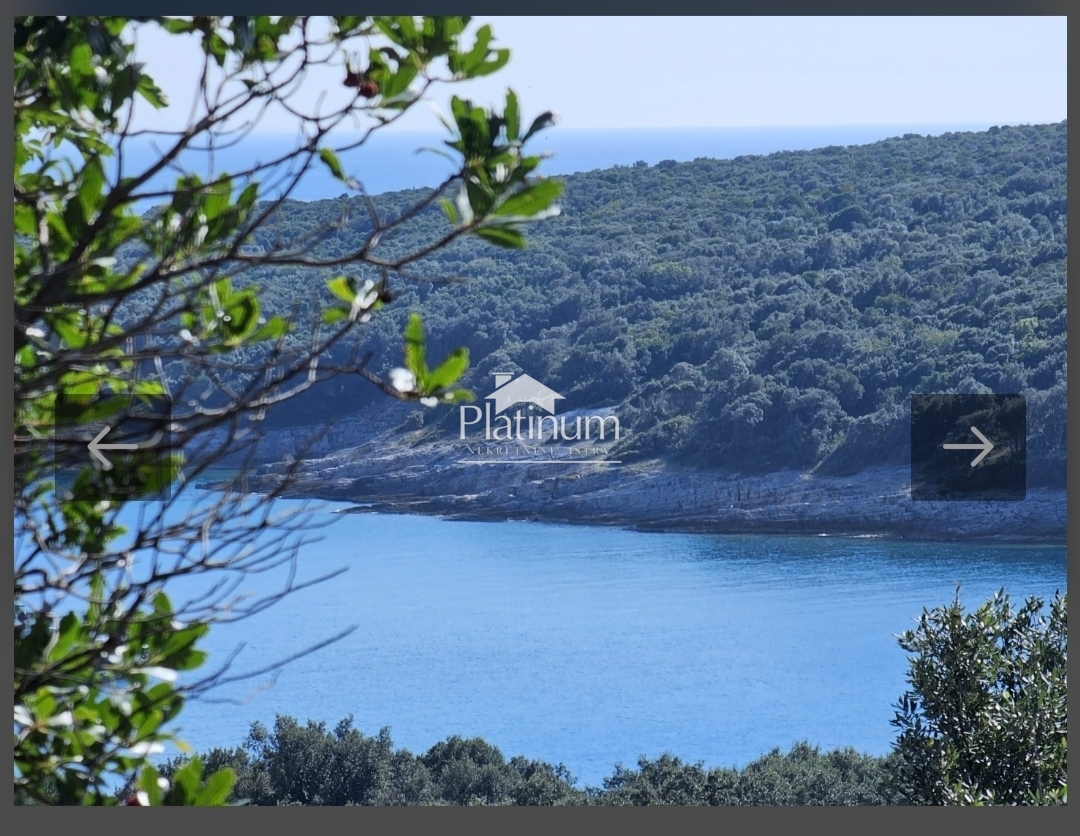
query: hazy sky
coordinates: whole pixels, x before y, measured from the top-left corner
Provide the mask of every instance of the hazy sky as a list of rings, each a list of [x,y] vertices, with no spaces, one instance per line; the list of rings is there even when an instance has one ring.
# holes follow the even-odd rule
[[[518,92],[525,116],[554,108],[565,129],[615,128],[994,123],[1005,124],[1056,122],[1066,118],[1067,41],[1065,17],[959,17],[889,18],[780,17],[626,18],[493,17],[475,19],[473,27],[490,22],[498,45],[513,50],[509,65],[489,78],[452,86],[454,91],[485,104],[493,104],[508,85]],[[138,55],[184,114],[196,81],[198,53],[193,38],[149,37],[146,29],[137,44]],[[324,89],[339,96],[344,72],[339,68],[308,79],[305,91],[312,101]],[[414,131],[438,127],[431,108],[420,107],[395,127]],[[262,130],[291,129],[294,123],[280,114],[261,121]],[[430,96],[445,111],[452,88],[443,86]]]

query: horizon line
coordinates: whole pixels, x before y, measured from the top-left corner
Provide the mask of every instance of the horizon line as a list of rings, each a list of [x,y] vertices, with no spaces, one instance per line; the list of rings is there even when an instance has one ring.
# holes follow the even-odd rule
[[[1059,119],[1039,120],[997,121],[992,120],[945,122],[899,122],[800,124],[770,124],[715,126],[687,125],[679,126],[650,126],[560,127],[546,134],[543,138],[549,138],[558,134],[576,133],[632,132],[687,131],[727,131],[869,129],[921,128],[940,129],[985,129],[991,127],[1016,127],[1054,125],[1068,122],[1066,116]],[[372,136],[403,135],[443,136],[447,133],[434,128],[426,130],[388,127],[372,134]],[[295,129],[268,128],[264,130],[252,129],[247,136],[295,136]],[[333,132],[337,136],[359,135],[366,132],[361,130]]]

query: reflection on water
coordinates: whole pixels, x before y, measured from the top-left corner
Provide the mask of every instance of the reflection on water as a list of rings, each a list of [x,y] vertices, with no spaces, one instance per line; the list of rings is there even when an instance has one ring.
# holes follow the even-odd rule
[[[861,538],[647,534],[605,528],[514,523],[478,523],[378,514],[331,514],[343,505],[326,504],[320,516],[322,541],[302,548],[300,576],[313,577],[346,566],[344,575],[294,594],[257,617],[210,632],[211,665],[245,643],[233,669],[250,670],[289,655],[354,624],[359,628],[345,639],[288,665],[270,688],[259,689],[265,678],[221,689],[225,703],[191,703],[182,716],[180,734],[198,749],[241,744],[252,720],[271,723],[276,712],[333,723],[350,713],[365,733],[390,725],[396,744],[420,751],[451,734],[482,735],[509,756],[519,754],[565,763],[582,781],[598,783],[614,764],[669,752],[710,765],[736,765],[804,738],[824,747],[850,745],[871,753],[885,754],[892,739],[892,704],[904,689],[906,663],[893,635],[911,627],[922,608],[947,603],[961,583],[964,603],[975,606],[1003,586],[1016,598],[1066,591],[1065,547],[910,542]],[[264,593],[276,590],[281,577],[253,577],[244,588]]]

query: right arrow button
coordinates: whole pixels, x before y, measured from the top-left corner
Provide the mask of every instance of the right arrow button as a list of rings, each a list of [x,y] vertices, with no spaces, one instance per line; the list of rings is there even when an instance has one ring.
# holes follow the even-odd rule
[[[977,450],[981,451],[971,462],[971,467],[976,467],[989,453],[994,448],[994,444],[973,425],[970,429],[973,434],[980,439],[981,444],[974,444],[946,443],[941,446],[947,450]]]

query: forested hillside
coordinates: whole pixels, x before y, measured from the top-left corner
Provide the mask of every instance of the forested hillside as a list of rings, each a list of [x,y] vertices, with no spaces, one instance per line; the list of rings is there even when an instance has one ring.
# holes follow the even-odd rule
[[[820,466],[820,472],[853,472],[868,464],[903,463],[908,452],[907,399],[912,392],[1022,392],[1028,396],[1029,484],[1064,484],[1066,384],[1066,123],[927,137],[910,135],[869,145],[738,158],[613,168],[567,176],[561,215],[530,228],[526,250],[501,250],[477,240],[462,241],[415,267],[425,277],[464,277],[466,283],[395,283],[396,300],[369,323],[364,344],[381,370],[401,362],[401,329],[408,311],[421,310],[429,336],[429,354],[438,356],[458,345],[469,347],[473,365],[464,383],[485,396],[495,371],[526,372],[566,396],[561,410],[614,405],[627,432],[622,458],[659,457],[740,470]],[[370,225],[360,198],[291,204],[261,240],[264,245],[334,226],[319,248],[324,255],[348,251]],[[337,382],[275,420],[295,423],[360,411],[377,393],[363,381]],[[326,277],[291,268],[254,277],[265,288],[267,306],[284,309],[325,286]],[[447,227],[440,207],[434,205],[405,227],[393,244],[405,249],[421,231]],[[390,217],[426,194],[417,191],[379,196],[377,204]],[[456,417],[448,408],[426,418],[455,433]]]

